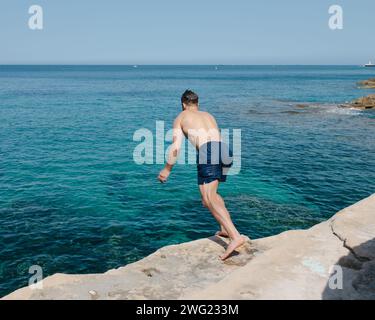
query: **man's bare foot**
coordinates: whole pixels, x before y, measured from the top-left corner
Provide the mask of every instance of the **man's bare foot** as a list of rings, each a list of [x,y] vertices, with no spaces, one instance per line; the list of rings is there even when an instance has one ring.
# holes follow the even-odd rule
[[[215,235],[220,237],[229,238],[229,236],[227,232],[225,231],[217,231]]]
[[[242,235],[241,236],[237,238],[232,240],[229,244],[226,251],[225,252],[221,257],[220,255],[221,260],[226,260],[236,249],[240,247],[246,242],[247,239],[248,238]]]

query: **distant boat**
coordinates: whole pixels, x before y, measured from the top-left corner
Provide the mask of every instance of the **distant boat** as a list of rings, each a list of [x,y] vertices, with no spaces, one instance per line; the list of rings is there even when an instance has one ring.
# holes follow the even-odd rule
[[[366,67],[375,67],[375,63],[374,65],[370,60],[369,63],[364,65]]]

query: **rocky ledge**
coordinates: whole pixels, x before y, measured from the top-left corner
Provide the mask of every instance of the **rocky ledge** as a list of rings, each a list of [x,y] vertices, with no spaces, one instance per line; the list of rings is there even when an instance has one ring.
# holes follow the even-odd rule
[[[375,78],[371,78],[373,79],[370,79],[359,82],[359,86],[363,88],[370,89],[375,89]]]
[[[364,97],[362,97],[353,101],[352,102],[340,105],[342,107],[352,108],[364,110],[373,109],[375,109],[375,94],[371,94],[371,95]]]
[[[22,288],[9,295],[3,299],[173,299],[375,299],[375,194],[343,210],[330,219],[307,230],[288,231],[272,237],[255,240],[245,244],[239,251],[224,263],[217,258],[227,244],[225,239],[214,237],[162,248],[153,254],[140,261],[103,274],[81,275],[71,275],[57,274],[43,280],[43,289]]]
[[[342,107],[359,109],[362,110],[375,109],[375,94],[372,94],[365,97],[362,97],[351,102],[340,105]],[[362,81],[358,83],[361,88],[368,89],[375,89],[375,77],[374,79],[370,79]]]

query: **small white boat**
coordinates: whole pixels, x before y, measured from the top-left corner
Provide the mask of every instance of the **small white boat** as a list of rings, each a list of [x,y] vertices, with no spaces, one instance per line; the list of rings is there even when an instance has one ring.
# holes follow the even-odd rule
[[[366,67],[375,67],[375,64],[370,61],[368,62],[370,63],[363,65]]]

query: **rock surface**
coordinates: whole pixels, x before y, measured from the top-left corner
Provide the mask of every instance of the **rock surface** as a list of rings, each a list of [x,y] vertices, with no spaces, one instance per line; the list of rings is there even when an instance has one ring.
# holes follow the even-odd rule
[[[373,79],[370,79],[359,82],[360,87],[364,88],[375,89],[375,78],[371,78]]]
[[[350,103],[342,104],[341,107],[346,107],[359,109],[364,110],[371,109],[375,109],[375,94],[371,94],[371,95],[364,97],[362,97],[351,102]],[[359,82],[359,86],[362,88],[369,89],[375,89],[375,78],[371,79],[370,79]]]
[[[364,110],[371,109],[375,109],[375,94],[370,95],[365,97],[362,97],[351,102],[346,104],[342,104],[341,107],[346,107],[359,109]]]
[[[153,254],[140,261],[103,274],[83,275],[67,275],[59,274],[46,278],[43,282],[43,289],[22,288],[5,297],[5,299],[187,299],[375,299],[375,194],[370,197],[338,213],[332,218],[308,230],[288,231],[276,236],[255,240],[245,244],[238,253],[223,263],[217,258],[227,244],[223,239],[215,237],[162,248]],[[343,289],[334,289],[340,286],[342,280]]]

